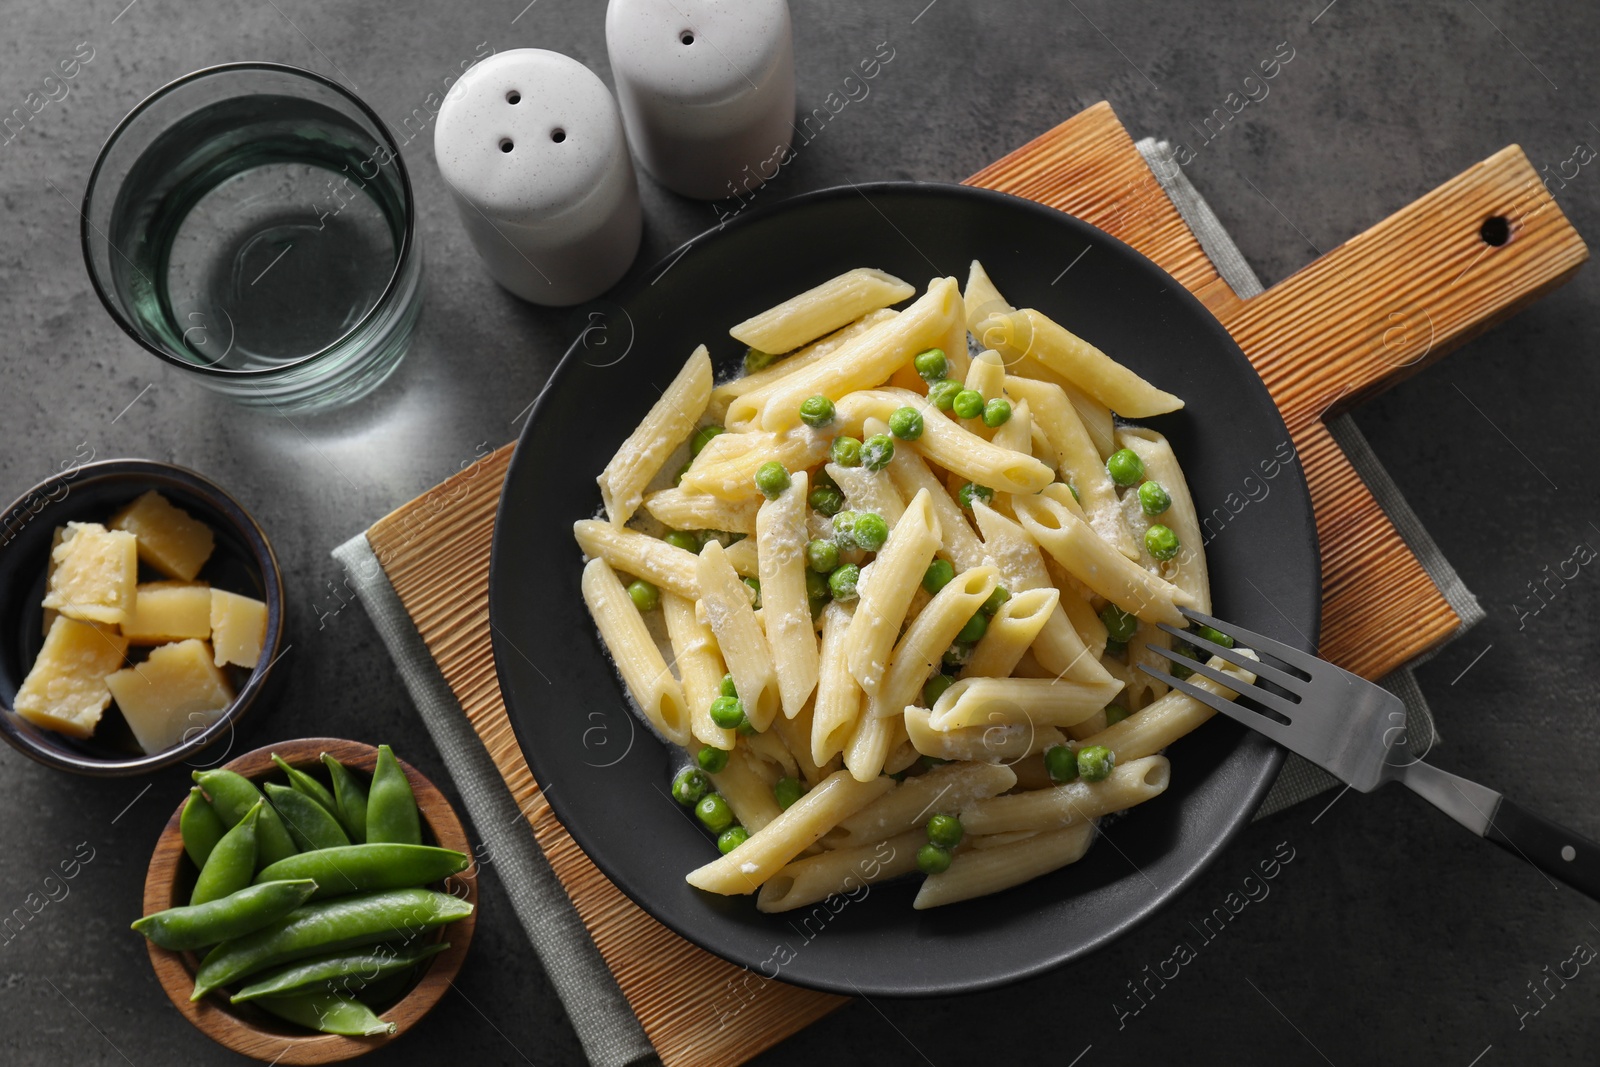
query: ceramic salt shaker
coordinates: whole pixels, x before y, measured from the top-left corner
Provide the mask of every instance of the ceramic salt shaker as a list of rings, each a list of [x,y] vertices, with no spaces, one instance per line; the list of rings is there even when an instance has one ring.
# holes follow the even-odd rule
[[[672,191],[688,197],[711,200],[746,194],[776,175],[787,154],[794,129],[795,88],[791,20],[786,0],[609,0],[605,33],[612,71],[630,143],[645,169]]]
[[[617,105],[604,83],[582,63],[553,51],[526,48],[497,53],[474,66],[452,87],[439,112],[434,137],[436,159],[473,244],[497,282],[518,296],[540,305],[567,306],[593,299],[620,279],[634,260],[641,240],[641,214],[637,183]]]

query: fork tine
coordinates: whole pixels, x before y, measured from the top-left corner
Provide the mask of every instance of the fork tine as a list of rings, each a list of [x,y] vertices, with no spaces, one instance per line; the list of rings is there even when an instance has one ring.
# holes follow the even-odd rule
[[[1158,628],[1194,647],[1203,649],[1211,655],[1215,655],[1232,664],[1248,670],[1260,679],[1264,679],[1298,695],[1302,695],[1309,690],[1310,683],[1306,680],[1289,674],[1275,666],[1243,655],[1242,651],[1246,646],[1231,649],[1200,637],[1193,631],[1181,629],[1165,623],[1157,623]]]
[[[1287,748],[1315,761],[1320,757],[1304,751],[1301,744],[1306,734],[1251,709],[1245,708],[1216,694],[1141,663],[1139,669],[1150,676],[1167,684],[1173,689],[1200,701],[1215,710],[1268,737]]]
[[[1325,671],[1329,665],[1312,655],[1260,634],[1185,607],[1179,607],[1180,613],[1193,621],[1212,627],[1257,651],[1269,654],[1316,678],[1319,669]]]
[[[1180,653],[1151,644],[1148,649],[1166,658],[1189,667],[1196,672],[1291,719],[1301,710],[1296,703],[1237,678],[1198,660],[1185,657]]]

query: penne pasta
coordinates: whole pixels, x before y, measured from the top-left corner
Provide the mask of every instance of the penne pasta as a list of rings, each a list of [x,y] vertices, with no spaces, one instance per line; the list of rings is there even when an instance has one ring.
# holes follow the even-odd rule
[[[1010,418],[997,429],[991,438],[991,444],[1030,456],[1033,456],[1033,425],[1030,408],[1026,399],[1014,402]]]
[[[823,841],[832,848],[849,848],[893,837],[906,831],[924,826],[932,814],[959,814],[975,803],[1004,793],[1016,784],[1016,776],[1011,769],[1001,764],[977,762],[962,762],[942,765],[906,781],[843,821]]]
[[[872,471],[864,467],[843,467],[830,462],[825,469],[845,495],[848,509],[856,511],[872,511],[882,516],[891,528],[899,521],[905,510],[905,502],[891,477],[885,473]]]
[[[1117,444],[1135,452],[1144,464],[1146,478],[1155,481],[1165,489],[1171,500],[1169,507],[1152,520],[1167,526],[1177,535],[1179,550],[1175,559],[1157,564],[1163,577],[1193,597],[1195,609],[1208,615],[1211,611],[1209,579],[1204,547],[1204,537],[1187,483],[1169,444],[1162,435],[1138,427],[1124,427],[1117,432]]]
[[[869,313],[840,329],[758,371],[743,374],[713,388],[707,414],[719,420],[725,416],[728,407],[734,399],[811,365],[828,356],[840,346],[882,322],[895,317],[899,313],[888,307]]]
[[[710,720],[709,707],[720,694],[720,683],[726,671],[710,628],[697,617],[694,602],[669,591],[662,591],[661,606],[674,657],[674,662],[689,710],[690,731],[694,739],[722,750],[732,750],[736,739],[734,732],[717,726]]]
[[[904,723],[908,738],[919,752],[938,759],[1011,763],[1065,741],[1065,736],[1058,728],[1029,722],[995,722],[948,730],[935,729],[930,723],[931,711],[910,705],[904,713]]]
[[[1182,409],[1181,399],[1152,385],[1127,368],[1113,361],[1100,350],[1034,309],[1022,309],[1012,317],[1015,324],[1008,338],[1009,350],[1002,349],[1001,354],[1009,366],[1019,356],[1031,359],[1072,383],[1095,400],[1125,418],[1143,418]],[[980,337],[988,328],[992,319],[980,324]]]
[[[723,796],[740,825],[753,834],[765,827],[782,812],[774,796],[771,782],[754,766],[757,759],[746,747],[740,746],[733,750],[724,769],[709,776],[718,793]]]
[[[929,724],[933,729],[945,731],[991,724],[1023,723],[1038,726],[1071,726],[1100,711],[1117,696],[1123,684],[1113,680],[1095,683],[1083,683],[1052,679],[994,678],[963,678],[949,687],[930,710]]]
[[[1124,810],[1160,795],[1170,783],[1170,764],[1164,756],[1154,755],[1117,764],[1105,780],[1093,783],[1080,780],[1015,794],[980,799],[960,810],[962,825],[968,833],[984,835],[1017,831],[1044,831],[1092,821],[1110,813]]]
[[[801,858],[784,866],[761,886],[757,899],[757,910],[768,913],[785,912],[839,895],[859,899],[854,895],[872,884],[908,874],[917,869],[916,852],[926,840],[925,834],[919,830],[869,844]]]
[[[948,869],[925,879],[912,906],[921,910],[989,894],[1023,883],[1077,861],[1085,854],[1095,834],[1095,825],[1087,823],[1037,835],[993,848],[965,850],[954,856]]]
[[[1020,591],[1012,595],[999,609],[991,619],[984,635],[976,645],[970,659],[961,672],[961,677],[1009,677],[1022,656],[1037,640],[1046,623],[1058,617],[1060,593],[1055,588],[1041,588]],[[1059,617],[1065,623],[1064,615]]]
[[[789,487],[759,507],[756,534],[762,605],[767,642],[773,663],[785,718],[794,719],[813,694],[818,678],[818,650],[806,586],[807,505],[808,477],[803,469],[792,476]]]
[[[656,475],[674,450],[687,439],[706,408],[710,398],[713,376],[709,355],[705,346],[701,344],[597,478],[607,516],[612,523],[620,525],[628,521],[640,505],[644,489]]]
[[[1083,745],[1102,745],[1111,750],[1120,764],[1160,752],[1216,714],[1210,706],[1178,690],[1172,690],[1140,711],[1131,714],[1128,718],[1082,740]],[[1231,700],[1238,694],[1224,685],[1196,673],[1189,680],[1192,684]],[[1248,683],[1254,682],[1255,674],[1214,657],[1207,664]]]
[[[845,662],[852,609],[834,601],[823,610],[819,677],[812,723],[811,753],[813,764],[825,765],[842,752],[853,733],[862,708],[862,693]]]
[[[780,703],[777,680],[766,642],[753,610],[748,589],[727,561],[719,543],[711,540],[702,548],[698,565],[698,573],[706,615],[749,721],[758,731],[766,728],[778,712]]]
[[[581,584],[583,597],[629,693],[651,727],[663,737],[675,744],[684,745],[690,741],[689,714],[679,681],[672,675],[638,611],[615,573],[603,559],[593,559],[585,566]]]
[[[999,353],[991,349],[986,349],[971,361],[964,379],[965,389],[979,392],[985,401],[1001,397],[1004,392],[1005,368]]]
[[[957,575],[940,590],[907,629],[891,654],[889,667],[883,678],[873,711],[877,715],[900,715],[907,704],[920,703],[924,684],[939,668],[941,657],[954,641],[957,634],[979,611],[998,584],[998,572],[992,567],[980,567]]]
[[[867,709],[858,717],[855,727],[843,753],[845,768],[859,781],[872,781],[882,774],[889,756],[905,738],[905,725],[900,719],[875,715],[869,702]]]
[[[847,637],[847,663],[851,674],[869,697],[877,695],[888,664],[889,654],[907,610],[940,541],[940,529],[927,492],[922,490],[910,503],[900,521],[891,529],[887,542],[863,575],[859,587],[859,599]]]
[[[575,537],[584,554],[592,559],[603,559],[613,568],[646,580],[660,588],[690,599],[699,597],[698,561],[695,554],[639,532],[598,520],[581,520],[573,525]]]
[[[828,456],[831,437],[803,425],[782,433],[759,436],[750,447],[739,447],[735,455],[733,445],[716,450],[719,441],[757,437],[752,434],[724,434],[714,438],[684,475],[680,486],[692,492],[708,493],[732,501],[752,500],[760,496],[754,480],[756,472],[764,462],[777,461],[790,470],[807,469],[820,463]]]
[[[911,297],[915,291],[911,285],[882,271],[868,268],[858,268],[833,278],[731,328],[729,334],[741,343],[765,353],[787,353],[843,327],[865,315]]]
[[[887,470],[900,496],[907,499],[915,497],[919,491],[926,491],[941,532],[944,552],[959,571],[983,565],[985,561],[985,550],[960,506],[928,467],[926,461],[913,449],[898,447]]]
[[[760,502],[759,494],[738,500],[730,500],[711,494],[674,487],[651,493],[644,497],[643,506],[654,518],[668,528],[680,530],[715,530],[750,535],[756,532],[755,518]]]

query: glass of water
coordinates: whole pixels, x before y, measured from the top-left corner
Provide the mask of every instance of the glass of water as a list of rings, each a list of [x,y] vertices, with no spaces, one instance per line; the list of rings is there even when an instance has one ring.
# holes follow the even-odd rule
[[[95,290],[119,326],[153,354],[242,404],[284,412],[320,409],[347,403],[373,390],[395,369],[407,350],[420,308],[422,270],[411,185],[397,145],[377,113],[344,88],[312,72],[275,63],[235,63],[204,69],[174,81],[143,101],[117,126],[102,149],[84,194],[82,236],[83,252]]]

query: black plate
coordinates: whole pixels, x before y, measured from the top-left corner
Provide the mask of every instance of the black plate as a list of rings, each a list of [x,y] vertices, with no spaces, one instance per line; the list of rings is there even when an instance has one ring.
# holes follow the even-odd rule
[[[918,913],[910,908],[916,879],[873,887],[858,898],[772,916],[757,912],[750,897],[720,898],[689,887],[684,873],[716,856],[712,843],[666,792],[673,758],[634,718],[580,596],[580,557],[569,528],[600,508],[595,477],[698,343],[707,344],[721,373],[743,354],[727,327],[850,267],[877,266],[922,287],[933,276],[965,278],[970,259],[981,258],[1002,293],[1016,305],[1038,307],[1188,404],[1178,413],[1146,421],[1171,439],[1203,516],[1217,510],[1208,548],[1216,614],[1303,648],[1316,640],[1320,607],[1319,559],[1309,496],[1297,463],[1276,464],[1290,438],[1263,384],[1232,339],[1194,297],[1147,258],[1089,224],[1025,200],[960,186],[890,183],[823,191],[749,214],[688,244],[648,274],[569,351],[530,415],[505,483],[494,540],[489,603],[499,679],[521,748],[561,822],[604,873],[652,916],[705,949],[771,977],[844,994],[935,995],[993,987],[1081,957],[1128,931],[1184,889],[1247,821],[1276,775],[1282,750],[1220,718],[1171,748],[1172,780],[1167,794],[1115,822],[1082,862],[997,896]]]

